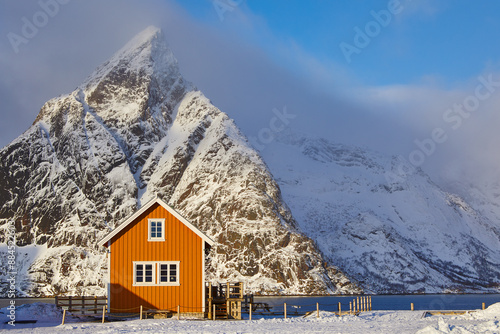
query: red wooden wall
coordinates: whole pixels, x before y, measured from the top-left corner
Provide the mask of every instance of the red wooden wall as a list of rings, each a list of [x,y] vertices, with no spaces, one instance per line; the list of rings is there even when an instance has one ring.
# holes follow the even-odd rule
[[[203,240],[190,229],[159,204],[154,204],[121,232],[111,239],[110,268],[110,288],[109,292],[111,313],[134,313],[139,311],[139,306],[142,305],[144,309],[177,310],[177,305],[181,305],[181,312],[202,312],[204,305],[204,265],[204,257]],[[178,272],[180,286],[133,286],[133,261],[180,261]],[[148,242],[148,218],[165,218],[165,241]]]

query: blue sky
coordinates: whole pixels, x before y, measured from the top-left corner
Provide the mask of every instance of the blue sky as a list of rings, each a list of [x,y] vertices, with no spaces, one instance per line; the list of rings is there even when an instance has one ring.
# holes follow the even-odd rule
[[[385,27],[381,27],[380,31],[359,54],[353,54],[351,63],[347,62],[339,46],[343,42],[354,45],[355,27],[365,30],[367,24],[375,20],[371,12],[387,11],[390,1],[301,1],[297,0],[251,1],[234,0],[206,1],[189,0],[178,2],[195,18],[213,26],[221,26],[221,22],[215,8],[227,9],[224,14],[225,20],[231,20],[230,16],[235,13],[230,8],[232,4],[237,4],[233,9],[254,18],[255,29],[266,29],[273,38],[262,38],[255,41],[270,54],[276,56],[275,43],[295,43],[315,57],[321,60],[343,66],[365,84],[374,85],[409,84],[432,78],[445,85],[456,85],[475,76],[488,67],[499,67],[500,44],[495,42],[497,33],[500,29],[500,2],[491,0],[475,2],[461,0],[455,1],[416,1],[404,0],[393,2],[400,12],[391,16],[390,23]],[[225,7],[221,4],[227,3],[229,7]]]
[[[162,28],[185,78],[193,83],[218,107],[232,118],[248,137],[254,137],[268,125],[275,109],[285,109],[297,116],[290,129],[323,137],[335,142],[365,147],[407,159],[418,147],[416,143],[429,138],[435,128],[447,130],[447,141],[436,146],[435,154],[428,156],[421,168],[434,175],[490,175],[498,170],[500,163],[496,149],[500,141],[498,105],[500,101],[500,88],[480,104],[476,112],[462,122],[463,126],[456,130],[443,120],[449,108],[473,95],[481,77],[500,82],[500,44],[497,37],[500,26],[500,2],[489,0],[475,2],[462,0],[339,1],[259,0],[73,0],[58,6],[57,12],[16,52],[7,38],[10,33],[22,34],[24,19],[31,20],[43,10],[40,4],[60,0],[0,1],[0,99],[1,103],[0,147],[5,146],[30,127],[43,104],[53,97],[71,92],[94,70],[136,34],[151,24]],[[356,28],[366,32],[367,27],[373,28],[369,43],[358,50],[348,62],[340,47],[341,43],[356,46]],[[388,24],[378,24],[371,11],[380,13],[394,7],[398,14],[391,13]]]

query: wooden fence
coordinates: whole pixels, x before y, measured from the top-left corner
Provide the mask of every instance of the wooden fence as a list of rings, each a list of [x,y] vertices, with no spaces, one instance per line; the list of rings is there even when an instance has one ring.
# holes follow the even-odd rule
[[[103,306],[107,306],[107,297],[103,296],[55,296],[55,302],[56,306],[63,308],[70,312],[75,313],[88,314],[86,315],[102,313]]]

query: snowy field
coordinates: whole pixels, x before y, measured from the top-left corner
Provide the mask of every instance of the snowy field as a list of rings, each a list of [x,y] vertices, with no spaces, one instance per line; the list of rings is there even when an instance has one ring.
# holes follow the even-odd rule
[[[74,318],[67,319],[66,325],[60,325],[62,317],[61,311],[52,304],[37,303],[22,305],[16,309],[16,320],[37,320],[37,323],[27,324],[18,323],[14,326],[8,325],[8,310],[4,308],[0,310],[3,320],[0,329],[0,333],[65,333],[69,331],[73,333],[223,333],[384,333],[417,333],[421,334],[440,333],[500,333],[500,302],[492,305],[483,311],[479,310],[468,314],[456,316],[433,316],[422,318],[423,311],[379,311],[365,312],[357,316],[345,316],[339,317],[327,312],[320,312],[320,319],[314,314],[306,318],[263,318],[254,320],[230,321],[190,320],[165,319],[161,320],[135,320],[103,323],[97,322],[81,322]]]

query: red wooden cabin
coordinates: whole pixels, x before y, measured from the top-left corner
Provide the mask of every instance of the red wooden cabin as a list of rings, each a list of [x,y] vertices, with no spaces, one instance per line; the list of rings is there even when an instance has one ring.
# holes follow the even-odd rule
[[[137,313],[142,304],[143,309],[169,310],[176,312],[179,305],[181,313],[204,314],[206,298],[205,291],[205,259],[206,251],[215,243],[213,241],[162,200],[157,198],[144,205],[134,214],[122,223],[98,243],[108,248],[108,272],[109,276],[108,293],[108,313]]]

